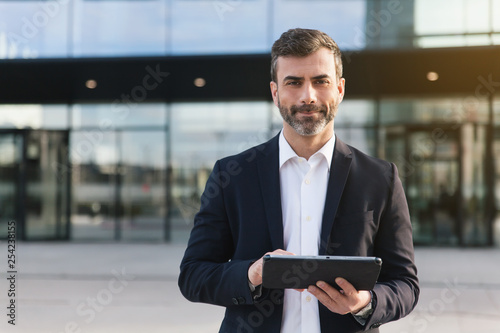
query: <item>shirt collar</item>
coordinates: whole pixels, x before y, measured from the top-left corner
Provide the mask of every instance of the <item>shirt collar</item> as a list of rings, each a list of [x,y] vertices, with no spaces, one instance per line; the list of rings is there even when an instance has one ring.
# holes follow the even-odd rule
[[[279,138],[279,164],[280,170],[284,163],[290,159],[298,156],[284,137],[283,130],[281,130]],[[325,158],[327,162],[328,168],[330,170],[331,163],[333,156],[334,149],[336,140],[335,135],[332,135],[332,138],[319,150],[312,156],[314,156],[318,154],[322,154]]]

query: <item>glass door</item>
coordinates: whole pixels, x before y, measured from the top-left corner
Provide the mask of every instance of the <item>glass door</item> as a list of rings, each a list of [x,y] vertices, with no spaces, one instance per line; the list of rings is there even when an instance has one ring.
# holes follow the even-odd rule
[[[461,195],[460,130],[448,128],[427,128],[415,126],[394,126],[385,128],[383,137],[385,150],[385,158],[397,165],[402,182],[405,189],[413,227],[414,240],[415,244],[443,244],[454,245],[460,243],[462,234],[461,207],[460,203]]]
[[[69,222],[69,177],[71,169],[68,160],[68,131],[26,131],[24,137],[24,181],[25,187],[24,210],[26,225],[26,236],[27,240],[46,239],[69,239],[69,232],[68,228]]]
[[[120,170],[119,193],[121,210],[119,218],[120,224],[120,239],[130,241],[162,241],[165,237],[165,231],[166,175],[166,135],[164,131],[134,131],[129,130],[120,132],[120,138],[119,145],[121,161]]]
[[[414,165],[411,173],[407,174],[407,193],[410,212],[414,226],[414,238],[416,243],[431,244],[443,244],[456,245],[461,242],[461,229],[460,182],[461,176],[459,158],[459,132],[452,130],[444,130],[440,128],[432,130],[421,130],[417,129],[408,131],[407,138],[407,157]]]
[[[6,222],[13,220],[17,221],[18,238],[25,240],[68,239],[69,211],[69,177],[71,168],[68,163],[68,131],[59,131],[16,130],[12,131],[0,132],[0,207],[0,237],[6,237]]]
[[[21,138],[18,134],[10,132],[0,132],[0,238],[4,240],[7,236],[7,225],[10,220],[16,220],[18,223],[18,237],[21,235],[19,221],[17,212],[19,211],[18,203],[19,189],[17,185],[19,182],[19,168],[22,152]]]

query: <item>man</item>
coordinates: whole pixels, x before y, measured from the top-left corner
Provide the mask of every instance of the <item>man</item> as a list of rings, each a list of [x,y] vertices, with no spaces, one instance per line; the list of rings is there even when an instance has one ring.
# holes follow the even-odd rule
[[[341,55],[336,43],[327,35],[317,30],[293,29],[284,33],[272,46],[271,91],[274,102],[284,119],[281,133],[266,143],[217,162],[207,183],[181,267],[179,286],[184,296],[191,301],[220,305],[228,308],[219,332],[377,332],[381,324],[401,318],[413,310],[418,300],[419,290],[413,255],[412,232],[406,200],[396,167],[390,163],[370,157],[347,145],[334,135],[333,121],[344,94],[345,81],[342,77]],[[358,291],[346,280],[337,278],[340,291],[321,281],[305,290],[269,290],[262,287],[262,258],[266,253],[313,255],[376,256],[384,260],[377,284],[372,291]]]

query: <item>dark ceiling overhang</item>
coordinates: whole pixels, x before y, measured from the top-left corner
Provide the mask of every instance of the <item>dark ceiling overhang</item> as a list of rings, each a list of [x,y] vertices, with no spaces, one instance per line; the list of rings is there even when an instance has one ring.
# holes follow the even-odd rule
[[[232,100],[270,100],[269,83],[270,54],[256,55],[238,55],[132,58],[82,58],[19,60],[0,60],[0,103],[35,103],[130,102]],[[346,80],[346,98],[376,98],[384,96],[461,95],[483,95],[500,92],[500,46],[481,47],[401,50],[388,50],[344,52],[344,76]],[[426,79],[428,71],[438,72],[439,80],[432,82]],[[85,82],[91,78],[98,83],[95,89],[86,89]],[[194,80],[200,77],[206,80],[206,86],[199,88],[194,85]]]

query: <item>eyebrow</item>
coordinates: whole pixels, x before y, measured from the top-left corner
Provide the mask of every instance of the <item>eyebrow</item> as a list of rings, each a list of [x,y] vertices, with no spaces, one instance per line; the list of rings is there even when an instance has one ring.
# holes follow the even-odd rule
[[[319,75],[312,78],[312,79],[316,80],[320,79],[331,78],[330,75],[326,74],[321,74],[323,75]]]
[[[304,77],[293,76],[289,75],[290,76],[286,76],[283,80],[283,82],[290,81],[299,81],[304,80]]]
[[[304,80],[304,77],[301,77],[289,75],[290,76],[286,76],[283,80],[283,82],[290,81],[290,80],[295,81],[300,81]],[[331,78],[330,75],[326,74],[320,74],[322,75],[318,75],[311,78],[314,80],[323,79],[327,78]]]

